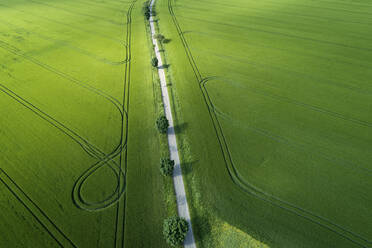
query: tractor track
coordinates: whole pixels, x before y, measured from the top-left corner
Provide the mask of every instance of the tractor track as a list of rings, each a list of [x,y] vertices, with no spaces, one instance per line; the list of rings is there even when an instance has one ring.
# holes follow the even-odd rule
[[[131,31],[132,13],[133,7],[137,0],[133,0],[127,12],[126,52],[125,75],[123,86],[123,102],[122,104],[116,99],[100,90],[93,87],[39,61],[31,57],[21,53],[18,49],[0,40],[0,47],[13,53],[41,67],[75,83],[84,88],[110,101],[119,112],[121,117],[121,131],[119,143],[108,155],[92,144],[86,139],[63,124],[8,88],[4,85],[0,83],[0,91],[4,93],[62,132],[76,143],[90,156],[99,160],[83,173],[74,184],[72,191],[72,201],[77,208],[88,211],[99,211],[116,204],[115,244],[115,248],[119,245],[124,248],[125,203],[125,186],[127,163],[128,111],[129,105],[130,73],[131,73],[131,41],[132,35]],[[115,192],[105,199],[98,202],[89,202],[83,199],[81,192],[82,186],[89,176],[105,165],[109,165],[114,172],[118,182]],[[50,231],[18,196],[17,198],[33,215],[37,220],[56,241],[62,247],[60,243]],[[118,157],[120,157],[119,164],[113,160]],[[1,181],[14,193],[0,177]],[[32,202],[41,212],[41,209],[32,201]],[[120,201],[124,194],[124,200]]]
[[[38,37],[43,40],[52,42],[55,44],[59,43],[58,44],[64,47],[66,47],[82,55],[84,55],[98,62],[109,65],[118,66],[116,65],[121,65],[127,62],[126,60],[120,61],[113,61],[109,59],[102,57],[98,56],[98,55],[74,45],[70,42],[66,40],[61,40],[53,38],[33,31],[30,31],[4,20],[0,20],[0,23],[2,23],[6,25],[11,28],[19,34],[21,34],[21,32],[34,35],[34,36]],[[14,48],[21,52],[21,50],[15,47]],[[27,54],[26,52],[22,52],[23,54]]]
[[[244,30],[248,30],[256,32],[279,36],[288,38],[293,39],[302,40],[316,43],[329,45],[336,46],[348,49],[353,49],[365,52],[372,52],[372,48],[366,48],[358,46],[350,45],[336,42],[313,38],[301,36],[299,35],[286,33],[275,31],[269,31],[265,29],[258,28],[254,28],[247,26],[232,24],[221,22],[202,20],[204,19],[188,18],[194,20],[198,20],[202,22],[207,23],[235,28]]]
[[[38,5],[48,6],[46,7],[50,8],[55,9],[59,11],[63,11],[67,13],[79,16],[83,16],[87,17],[92,18],[95,20],[100,20],[112,25],[121,26],[124,24],[119,22],[118,22],[108,19],[93,15],[89,14],[82,13],[75,11],[72,10],[68,8],[53,6],[55,5],[44,3],[46,2],[41,2],[33,0],[28,0],[28,1]]]
[[[247,182],[240,176],[234,164],[223,130],[213,106],[214,106],[212,100],[209,96],[208,91],[204,84],[210,79],[203,77],[197,65],[175,14],[173,10],[172,0],[168,0],[168,10],[171,16],[186,54],[202,93],[204,101],[208,110],[224,160],[226,168],[231,179],[234,184],[243,191],[274,206],[278,207],[295,215],[303,218],[315,224],[319,225],[361,247],[369,247],[372,243],[371,241],[365,238],[360,235],[348,230],[341,226],[311,212],[281,199],[261,190]]]
[[[132,42],[132,11],[137,0],[133,0],[129,8],[127,14],[126,31],[126,59],[127,63],[125,63],[124,82],[123,97],[122,101],[123,105],[123,109],[126,110],[127,117],[129,114],[129,100],[131,77],[131,72],[132,52],[131,48]],[[126,194],[125,194],[122,202],[119,200],[116,203],[116,219],[115,223],[114,244],[114,248],[120,247],[124,248],[125,217],[126,205]],[[121,140],[121,142],[127,146],[129,129],[128,128],[128,118],[124,118],[124,115],[122,115]],[[125,176],[127,172],[127,153],[128,149],[127,148],[122,152],[120,152],[119,159],[120,166],[120,170],[124,170]],[[120,177],[118,184],[121,184]],[[119,192],[117,198],[120,199]]]
[[[63,248],[65,247],[59,240],[56,236],[58,235],[60,239],[64,239],[69,245],[70,247],[77,248],[77,247],[61,230],[49,217],[20,187],[16,183],[1,167],[0,170],[0,180],[5,186],[13,195],[26,209],[36,220],[46,231],[56,242],[59,246]],[[48,228],[46,223],[50,224],[56,233],[54,233]],[[16,191],[19,191],[25,198],[24,200]],[[34,207],[35,209],[34,211],[30,208]],[[29,201],[28,205],[25,201]],[[37,213],[34,212],[39,212],[39,217]],[[32,204],[32,207],[28,206]],[[12,184],[12,186],[9,185]]]
[[[87,5],[91,5],[96,7],[105,9],[113,11],[119,11],[117,7],[116,8],[111,5],[106,4],[108,3],[92,1],[86,1],[80,0],[73,3],[80,5],[79,4],[86,6]],[[125,11],[120,11],[121,14],[121,12],[125,13]],[[126,3],[128,3],[127,1]]]
[[[19,12],[30,16],[35,17],[35,16],[42,20],[58,24],[59,25],[65,26],[71,29],[73,29],[77,30],[81,32],[90,33],[88,34],[93,34],[100,37],[101,38],[108,40],[125,45],[120,39],[113,38],[98,32],[96,32],[93,30],[86,29],[72,25],[44,16],[37,15],[33,13],[23,10],[18,9],[2,3],[0,3],[0,6],[3,7],[10,9],[10,10]],[[30,20],[23,19],[22,20],[26,22]]]
[[[247,87],[247,89],[254,94],[256,94],[274,99],[281,102],[286,102],[295,105],[303,107],[311,110],[337,118],[344,120],[353,122],[362,126],[369,127],[369,123],[363,122],[357,121],[359,120],[342,118],[337,112],[333,112],[304,103],[284,97],[280,97],[273,94],[265,94],[253,88]],[[247,129],[260,134],[269,138],[277,142],[285,144],[296,149],[309,152],[306,148],[306,145],[312,145],[308,143],[303,143],[295,142],[286,137],[278,135],[271,133],[267,130],[244,124],[239,122],[240,125]],[[368,174],[368,176],[372,176],[372,170],[367,168],[363,166],[358,165],[353,162],[346,159],[340,158],[335,159],[330,157],[326,154],[319,151],[312,152],[312,154],[320,158],[326,159],[328,161],[332,163],[336,166],[342,166],[347,167],[352,170],[361,173]],[[231,116],[221,111],[212,103],[212,108],[215,113],[223,118],[236,123]],[[204,81],[202,85],[205,89],[208,81]],[[214,80],[216,78],[222,80],[217,77],[213,77]]]
[[[99,162],[95,163],[84,172],[78,179],[74,184],[73,189],[73,199],[76,206],[82,209],[89,210],[96,210],[101,209],[104,207],[108,207],[107,201],[119,190],[119,183],[115,189],[115,193],[111,195],[106,199],[100,202],[92,203],[85,201],[81,195],[81,190],[82,186],[88,177],[96,171],[107,163],[118,179],[125,176],[123,172],[118,165],[113,159],[117,155],[119,151],[126,148],[121,146],[121,144],[114,148],[113,152],[106,154],[96,146],[76,132],[69,128],[64,124],[60,122],[53,117],[43,111],[42,110],[0,83],[0,91],[1,91],[31,111],[39,117],[49,123],[60,131],[62,132],[75,142],[80,145],[83,150],[90,156],[94,158],[99,160]],[[103,206],[93,208],[92,206],[94,206],[98,204],[102,205],[102,203],[107,203]],[[84,205],[78,204],[80,202],[90,207],[84,207]],[[125,189],[120,189],[121,195]],[[80,199],[77,202],[76,198]]]
[[[117,99],[101,90],[96,88],[85,82],[75,78],[74,77],[67,74],[38,60],[31,56],[25,54],[15,47],[1,40],[0,41],[0,48],[1,48],[18,56],[40,67],[61,77],[69,81],[94,93],[103,97],[114,105],[120,113],[121,117],[125,114],[125,110],[123,110],[121,104]]]

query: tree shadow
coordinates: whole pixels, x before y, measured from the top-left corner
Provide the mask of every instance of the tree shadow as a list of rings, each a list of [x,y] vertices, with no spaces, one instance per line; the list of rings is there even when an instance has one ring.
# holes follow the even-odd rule
[[[186,162],[181,164],[182,170],[184,175],[190,174],[193,170],[193,166],[199,162],[199,160],[195,160],[195,161]]]
[[[206,217],[202,216],[196,216],[191,220],[194,226],[196,226],[199,231],[195,238],[199,240],[204,240],[211,232],[211,225]]]
[[[176,134],[183,133],[188,127],[188,123],[184,123],[186,122],[179,124],[174,126],[174,129]]]
[[[170,39],[167,38],[163,39],[162,43],[166,44],[171,42],[171,39]]]
[[[166,69],[170,67],[170,64],[164,64],[158,67],[160,69]]]

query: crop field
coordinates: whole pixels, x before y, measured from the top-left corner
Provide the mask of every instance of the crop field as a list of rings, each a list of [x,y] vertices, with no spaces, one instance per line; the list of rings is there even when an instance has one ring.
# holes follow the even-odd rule
[[[221,220],[249,234],[271,247],[372,247],[372,32],[372,3],[368,1],[355,1],[265,0],[261,1],[243,0],[220,1],[204,0],[160,0],[158,6],[160,31],[171,41],[165,47],[174,95],[174,104],[180,107],[178,123],[187,127],[185,131],[191,151],[192,175],[187,175],[194,222],[198,229],[198,244],[203,247],[236,247],[231,242],[219,243],[217,233],[214,238],[210,228],[214,222],[202,210],[207,208]],[[204,243],[202,238],[208,238],[212,243]],[[243,247],[251,247],[246,242]]]
[[[164,216],[162,197],[156,194],[162,189],[161,179],[157,168],[151,167],[151,161],[158,161],[160,156],[155,148],[158,141],[153,124],[155,116],[149,51],[144,20],[141,10],[142,1],[37,0],[0,0],[0,210],[0,247],[138,247],[152,244],[158,247],[165,246],[158,228]],[[145,219],[150,232],[143,227]]]
[[[198,247],[216,247],[372,248],[372,2],[365,0],[261,0],[156,0],[156,26],[166,39],[162,47],[178,142],[195,237]],[[158,135],[154,122],[163,106],[155,69],[150,65],[152,50],[148,27],[142,12],[143,0],[0,0],[0,247],[71,247],[75,248],[112,247],[167,247],[161,231],[163,218],[176,210],[171,178],[163,179],[156,164],[167,150],[166,137]]]

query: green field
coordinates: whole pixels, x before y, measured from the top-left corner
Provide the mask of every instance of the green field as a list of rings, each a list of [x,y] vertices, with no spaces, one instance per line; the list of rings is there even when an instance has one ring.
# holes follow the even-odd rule
[[[177,138],[196,242],[199,248],[273,247],[298,248],[372,248],[372,2],[365,0],[261,0],[156,0],[156,27],[167,41],[162,44]],[[162,236],[162,221],[166,217],[177,213],[171,179],[161,177],[158,165],[160,157],[168,156],[167,136],[157,134],[154,121],[163,110],[157,72],[150,64],[153,54],[148,25],[142,11],[144,0],[0,0],[0,247],[71,247],[76,248],[111,247],[115,248],[168,247]]]
[[[177,117],[178,125],[185,127],[180,134],[184,156],[185,169],[190,202],[199,247],[261,247],[256,243],[251,245],[243,239],[239,244],[223,238],[223,225],[245,232],[270,247],[372,247],[372,82],[372,17],[372,3],[368,1],[317,1],[265,0],[261,1],[241,0],[220,1],[204,0],[158,0],[159,30],[171,41],[165,47]]]
[[[164,185],[156,164],[160,160],[159,138],[154,127],[156,115],[150,57],[145,21],[141,12],[143,1],[117,1],[57,0],[51,1],[35,0],[0,0],[0,210],[0,247],[166,247],[160,229],[166,210],[163,193]]]

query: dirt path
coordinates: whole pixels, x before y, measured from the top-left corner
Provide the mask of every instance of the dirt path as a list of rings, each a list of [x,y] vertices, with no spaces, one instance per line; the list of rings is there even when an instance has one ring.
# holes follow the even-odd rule
[[[175,132],[171,109],[170,108],[170,103],[167,86],[165,74],[163,67],[163,63],[159,49],[156,39],[152,38],[154,46],[156,56],[159,62],[158,72],[161,83],[162,99],[166,116],[169,121],[169,126],[167,134],[170,154],[170,158],[175,161],[175,165],[173,177],[174,186],[177,199],[177,203],[178,211],[179,216],[184,218],[188,221],[189,225],[189,231],[185,240],[184,245],[185,248],[196,248],[196,246],[192,228],[190,215],[186,197],[179,157]],[[153,17],[151,14],[150,21],[151,33],[153,37],[156,32],[155,26],[153,22]],[[152,0],[150,4],[150,11],[151,13],[155,0]]]

